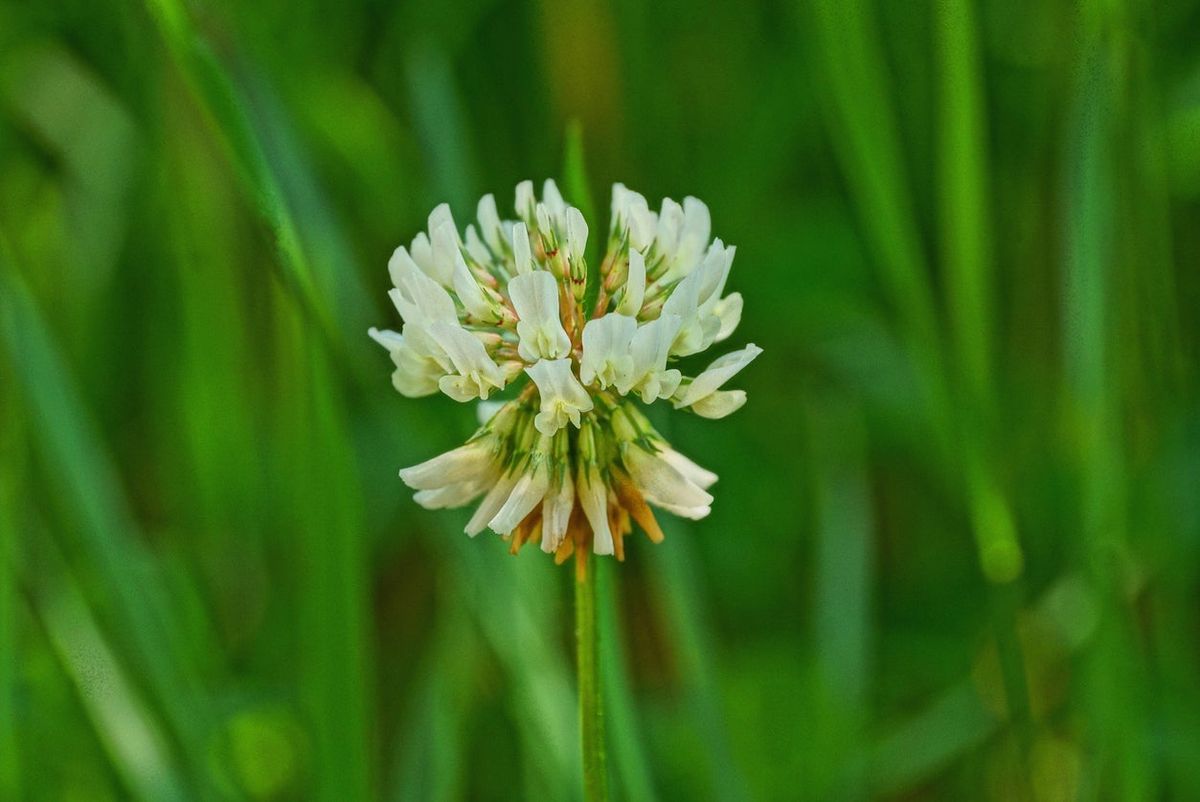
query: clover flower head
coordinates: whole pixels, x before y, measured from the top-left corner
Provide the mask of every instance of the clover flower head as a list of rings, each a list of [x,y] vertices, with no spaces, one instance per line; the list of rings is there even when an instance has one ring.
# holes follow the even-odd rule
[[[594,271],[584,256],[590,229],[580,210],[567,204],[552,179],[545,182],[539,201],[529,180],[516,186],[516,220],[501,219],[492,194],[479,200],[476,221],[460,232],[446,203],[430,213],[427,230],[393,253],[388,266],[394,288],[389,293],[404,323],[400,332],[371,329],[370,334],[392,356],[394,387],[408,398],[442,393],[460,402],[487,402],[488,418],[465,445],[400,472],[422,506],[432,509],[464,506],[481,498],[465,529],[471,537],[488,528],[509,539],[512,553],[534,540],[560,563],[575,553],[579,571],[585,571],[587,554],[624,556],[624,539],[635,523],[656,543],[663,537],[651,506],[694,520],[708,515],[713,499],[708,490],[718,477],[671,448],[651,425],[634,400],[649,404],[657,400],[706,418],[723,418],[746,403],[745,392],[723,386],[762,351],[753,344],[718,358],[696,377],[684,376],[673,363],[729,338],[741,319],[742,297],[725,291],[736,248],[712,238],[709,209],[696,198],[665,199],[655,214],[642,195],[615,184],[604,256]],[[513,396],[498,404],[486,401],[492,393]]]

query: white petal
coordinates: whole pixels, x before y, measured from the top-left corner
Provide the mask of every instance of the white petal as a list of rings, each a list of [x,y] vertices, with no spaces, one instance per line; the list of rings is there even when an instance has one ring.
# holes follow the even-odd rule
[[[535,271],[528,274],[514,277],[508,283],[508,292],[519,319],[539,324],[551,319],[558,319],[559,314],[558,297],[558,283],[548,271]]]
[[[691,405],[691,409],[698,415],[705,418],[714,419],[720,419],[740,409],[746,403],[747,397],[745,390],[717,391],[708,395]]]
[[[417,465],[399,471],[400,478],[410,487],[419,490],[433,490],[455,483],[472,481],[486,477],[493,461],[492,444],[489,439],[481,437]]]
[[[389,262],[389,272],[396,287],[389,294],[405,322],[420,325],[434,321],[457,322],[457,313],[453,300],[442,285],[430,277],[419,267],[402,246],[395,250]]]
[[[543,185],[542,202],[551,215],[551,216],[561,221],[566,211],[566,204],[554,180],[552,179],[546,179]]]
[[[637,194],[635,202],[630,204],[630,219],[628,227],[630,248],[644,252],[648,249],[653,241],[657,228],[657,215],[651,210],[643,197]]]
[[[676,369],[672,369],[661,372],[660,376],[660,380],[662,387],[658,397],[662,398],[669,397],[675,393],[682,379],[682,375],[680,371]]]
[[[715,296],[718,297],[726,282],[736,248],[725,248],[719,239],[714,241],[712,246],[705,255],[699,270],[702,274],[698,295],[699,303],[703,305]]]
[[[660,456],[651,453],[636,443],[625,443],[622,447],[622,457],[632,479],[647,500],[660,505],[671,505],[682,508],[692,508],[710,506],[713,499],[711,495],[691,481],[681,472]]]
[[[403,245],[394,250],[388,262],[389,275],[394,287],[401,288],[407,276],[414,272],[420,272],[420,268]]]
[[[618,236],[627,231],[631,249],[643,251],[649,246],[654,237],[657,221],[654,213],[650,211],[645,198],[638,193],[627,189],[622,183],[613,184],[611,214],[613,233]]]
[[[489,265],[492,261],[492,254],[488,247],[480,237],[476,230],[475,226],[472,224],[467,226],[465,240],[465,246],[468,253],[475,262],[481,265]]]
[[[439,386],[446,394],[459,401],[465,401],[478,397],[485,400],[491,389],[502,389],[506,383],[505,374],[488,355],[485,346],[469,332],[459,326],[442,323],[433,323],[427,330],[448,355],[458,376],[443,377],[439,382]]]
[[[426,326],[420,325],[406,324],[403,328],[403,334],[406,344],[411,348],[413,352],[436,363],[442,374],[453,373],[454,369],[453,364],[449,357],[433,336],[430,335]]]
[[[712,508],[708,505],[704,505],[692,507],[683,507],[654,500],[647,496],[647,500],[661,508],[676,515],[693,520],[699,520],[710,514]]]
[[[535,467],[527,467],[514,486],[506,501],[489,523],[489,527],[498,534],[509,534],[543,499],[549,484],[549,475],[543,464]]]
[[[492,321],[497,318],[490,302],[466,263],[461,253],[456,251],[454,258],[455,265],[453,277],[453,284],[455,291],[467,312],[478,321]]]
[[[527,222],[530,220],[534,212],[535,199],[532,181],[526,180],[521,182],[516,186],[515,195],[514,207],[518,216]]]
[[[438,382],[439,391],[458,402],[465,403],[481,398],[486,398],[487,392],[481,392],[479,385],[466,376],[452,374],[441,377]]]
[[[523,275],[531,273],[534,268],[531,252],[528,230],[524,222],[518,222],[513,226],[512,235],[512,246],[515,262],[515,268],[517,275]]]
[[[457,230],[451,210],[448,203],[441,203],[432,210],[428,217],[428,228],[431,238],[444,225],[449,225],[450,229],[455,232],[455,238],[457,241]]]
[[[452,284],[456,258],[459,254],[460,244],[458,233],[452,220],[443,221],[436,229],[431,229],[432,261],[429,276],[444,286],[448,286]],[[431,222],[435,216],[431,215]]]
[[[580,210],[574,207],[569,207],[566,212],[567,249],[571,259],[577,261],[583,257],[586,245],[588,233],[588,226]]]
[[[694,404],[717,390],[726,382],[762,353],[762,349],[752,343],[742,349],[723,356],[714,361],[681,392],[674,405],[678,409]]]
[[[583,384],[599,383],[602,389],[616,383],[632,370],[633,360],[630,350],[631,340],[637,329],[636,321],[631,317],[615,313],[610,313],[600,318],[591,320],[585,325],[582,337],[583,349],[580,371],[580,377]]]
[[[391,330],[381,330],[373,327],[368,330],[369,336],[383,347],[390,352],[394,349],[404,346],[404,340],[401,334]]]
[[[540,411],[535,417],[535,426],[539,432],[548,436],[555,433],[569,422],[578,427],[581,420],[581,413],[589,411],[594,407],[590,396],[579,383],[571,371],[571,359],[564,358],[556,360],[542,360],[527,368],[526,372],[538,387],[540,398]]]
[[[702,271],[695,271],[681,279],[663,305],[662,315],[677,315],[681,321],[680,329],[669,349],[671,354],[684,356],[701,351],[706,346],[703,325],[699,315],[699,293],[701,283],[704,277]]]
[[[663,305],[663,314],[675,314],[685,321],[690,317],[694,316],[699,307],[699,296],[700,286],[703,276],[699,273],[692,273],[682,279],[675,287]]]
[[[669,198],[664,198],[657,221],[656,239],[659,252],[669,257],[673,257],[675,253],[683,227],[684,215],[682,207],[676,202]]]
[[[743,308],[743,299],[740,293],[736,292],[721,299],[714,305],[713,313],[718,319],[720,324],[713,342],[721,342],[728,338],[736,329],[741,319]]]
[[[567,359],[560,359],[556,360],[542,360],[524,369],[537,386],[541,395],[546,396],[556,397],[562,394],[562,389],[574,381],[574,377],[570,370],[571,360]]]
[[[629,374],[621,378],[617,385],[619,393],[624,394],[641,387],[643,400],[648,403],[664,395],[660,386],[663,379],[671,388],[667,395],[672,394],[679,381],[678,370],[665,370],[669,351],[678,331],[681,322],[678,316],[665,314],[654,320],[640,326],[631,341],[632,368]]]
[[[646,272],[644,255],[638,250],[631,248],[629,254],[629,268],[623,295],[616,311],[625,315],[636,317],[640,311],[643,303],[646,283]]]
[[[702,489],[706,490],[718,480],[718,475],[700,466],[682,454],[666,446],[660,451],[659,456],[677,470],[690,481]]]
[[[450,358],[456,371],[465,376],[474,371],[485,370],[488,362],[495,369],[495,364],[488,356],[482,343],[469,332],[457,325],[440,323],[434,323],[429,328],[430,333],[444,349]]]
[[[575,502],[574,482],[570,468],[563,465],[543,503],[542,536],[541,547],[543,551],[552,552],[557,549],[566,533],[570,517]]]
[[[641,384],[639,393],[644,403],[649,404],[660,398],[667,398],[676,392],[682,378],[681,372],[676,369],[651,372]]]
[[[543,237],[557,229],[558,220],[544,203],[538,203],[535,208],[535,213],[536,227],[541,233]]]
[[[501,477],[488,492],[468,522],[464,530],[469,536],[473,537],[481,532],[494,517],[507,500],[519,477],[515,472],[508,472]]]
[[[544,270],[536,270],[526,275],[516,276],[509,283],[509,297],[512,301],[512,309],[516,310],[518,318],[531,323],[543,323],[552,319],[558,319],[558,283],[551,274]]]
[[[581,470],[577,484],[577,495],[581,506],[593,532],[593,551],[599,555],[611,555],[613,551],[613,538],[608,524],[607,505],[607,489],[598,471],[593,466],[586,473]]]
[[[413,498],[422,507],[428,509],[444,509],[460,507],[475,499],[491,486],[492,482],[486,479],[477,481],[457,483],[433,490],[422,490],[415,493]]]
[[[431,243],[428,236],[425,232],[419,232],[414,238],[410,244],[410,248],[412,259],[421,271],[428,275],[434,271],[433,262],[433,252]]]
[[[610,212],[610,220],[612,233],[619,234],[621,227],[628,225],[628,209],[631,193],[622,183],[618,182],[612,185]]]
[[[581,421],[581,415],[578,409],[555,401],[555,404],[542,409],[534,416],[534,427],[541,433],[549,436],[554,434],[571,422],[578,428]]]
[[[542,359],[559,359],[569,354],[571,344],[559,317],[559,302],[558,283],[550,273],[540,270],[512,278],[508,285],[508,292],[519,319],[516,327],[519,338],[518,350],[522,358],[531,361]]]
[[[453,301],[447,293],[444,298],[450,302],[450,307],[446,308],[434,300],[415,301],[405,292],[399,289],[394,288],[388,291],[389,298],[405,323],[410,325],[423,327],[436,320],[450,323],[457,322],[457,314],[455,310],[453,319],[446,317],[445,313],[453,310]],[[443,293],[446,291],[439,286]]]
[[[445,373],[435,361],[415,351],[402,335],[392,331],[370,328],[369,335],[387,349],[396,369],[392,375],[393,386],[404,396],[414,398],[430,395],[438,391],[438,380]]]
[[[500,254],[502,247],[502,227],[494,196],[486,193],[480,200],[477,206],[477,217],[479,225],[479,229],[483,239],[494,253]]]
[[[685,197],[683,205],[683,223],[676,258],[679,263],[676,269],[687,272],[691,270],[706,248],[711,231],[711,217],[707,206],[695,197]]]
[[[636,369],[645,372],[665,366],[667,352],[681,322],[679,316],[665,314],[654,320],[640,326],[632,339],[631,348]]]

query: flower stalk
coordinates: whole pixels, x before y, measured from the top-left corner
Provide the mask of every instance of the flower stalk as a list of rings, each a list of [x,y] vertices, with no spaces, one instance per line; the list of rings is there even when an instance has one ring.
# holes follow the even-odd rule
[[[598,659],[598,645],[596,571],[576,573],[575,586],[576,641],[583,790],[584,802],[608,802],[607,760],[605,748],[603,696]]]

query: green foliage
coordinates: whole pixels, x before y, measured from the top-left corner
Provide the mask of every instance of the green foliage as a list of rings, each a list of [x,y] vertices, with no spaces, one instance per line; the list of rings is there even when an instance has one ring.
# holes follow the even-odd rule
[[[572,575],[532,549],[513,559],[498,538],[462,536],[463,515],[417,509],[395,472],[463,440],[475,413],[444,398],[400,399],[366,327],[395,325],[384,264],[444,199],[464,221],[486,191],[506,207],[517,180],[553,176],[601,233],[614,180],[657,198],[695,194],[711,206],[715,234],[739,248],[730,288],[746,296],[742,334],[767,350],[739,379],[751,400],[723,422],[652,413],[675,445],[721,475],[712,516],[700,522],[664,521],[665,544],[630,541],[626,563],[595,566],[610,792],[618,799],[1188,799],[1200,796],[1200,376],[1200,226],[1200,3],[1190,0],[723,3],[542,2],[12,2],[0,0],[0,800],[576,799],[581,789],[572,633]]]

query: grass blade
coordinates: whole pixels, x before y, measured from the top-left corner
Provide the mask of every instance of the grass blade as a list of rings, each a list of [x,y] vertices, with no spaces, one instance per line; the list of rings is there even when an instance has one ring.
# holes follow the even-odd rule
[[[432,41],[422,40],[411,47],[406,64],[406,75],[414,106],[413,111],[418,134],[432,164],[430,184],[439,201],[448,201],[453,206],[460,209],[471,200],[478,174],[469,139],[469,128],[458,92],[454,84],[451,66],[444,50]]]
[[[1128,469],[1119,436],[1126,393],[1119,376],[1110,369],[1122,346],[1115,336],[1122,301],[1114,291],[1118,274],[1117,249],[1119,183],[1115,171],[1120,162],[1117,106],[1124,90],[1121,5],[1091,2],[1081,8],[1078,22],[1082,29],[1083,52],[1071,122],[1066,216],[1068,221],[1064,273],[1065,292],[1063,312],[1068,403],[1080,427],[1077,464],[1080,480],[1080,545],[1089,577],[1099,592],[1103,624],[1083,664],[1084,706],[1094,724],[1090,741],[1098,756],[1092,781],[1097,789],[1106,785],[1124,800],[1158,799],[1147,715],[1149,697],[1132,618],[1118,568],[1127,543],[1129,514]]]
[[[16,401],[11,383],[6,382],[0,389],[0,403],[6,423],[0,430],[0,454],[4,455],[3,469],[0,473],[0,799],[23,799],[22,790],[20,738],[16,709],[18,689],[18,668],[16,657],[22,651],[17,627],[18,527],[16,515],[19,500],[22,496],[24,443],[21,416],[16,414]],[[12,375],[7,361],[0,352],[0,367],[6,375]]]
[[[221,653],[205,632],[181,625],[159,574],[149,570],[150,560],[137,536],[138,527],[121,490],[116,468],[110,461],[57,352],[34,301],[14,270],[0,264],[0,342],[6,348],[24,408],[31,411],[32,444],[48,467],[57,497],[63,499],[76,525],[70,546],[85,556],[109,596],[130,652],[122,656],[143,675],[184,749],[194,781],[205,787],[203,757],[213,725],[202,688],[189,657],[198,648],[208,655]],[[5,258],[4,248],[0,247],[0,262]]]
[[[464,713],[473,697],[472,681],[481,655],[476,633],[469,627],[466,614],[452,612],[435,637],[435,644],[426,658],[426,667],[418,673],[422,679],[411,695],[409,712],[399,742],[389,797],[394,802],[448,802],[464,797],[465,768],[461,730],[464,725]],[[450,608],[457,600],[444,597],[443,602]]]
[[[360,483],[352,455],[344,407],[336,389],[326,353],[305,329],[301,311],[285,302],[277,336],[280,397],[288,399],[278,418],[279,476],[278,497],[285,502],[280,516],[296,535],[296,574],[300,589],[295,621],[302,648],[298,667],[302,699],[314,745],[315,800],[367,799],[373,797],[370,734],[374,729],[370,721],[369,592]]]
[[[295,216],[289,205],[275,167],[270,161],[242,89],[234,82],[202,38],[194,31],[186,9],[179,0],[146,0],[146,4],[172,57],[228,146],[242,183],[273,236],[279,263],[287,284],[295,289],[304,306],[333,343],[342,340],[337,318],[353,309],[348,300],[365,297],[363,292],[350,292],[346,288],[355,286],[356,276],[350,271],[318,271],[306,253]],[[330,299],[347,299],[340,310],[332,305]]]
[[[497,563],[504,555],[497,543],[467,539],[457,527],[445,527],[445,537],[452,538],[454,559],[458,564],[460,599],[467,602],[483,633],[505,667],[511,687],[510,703],[523,740],[522,748],[539,775],[536,785],[555,798],[574,799],[579,797],[581,769],[579,757],[576,699],[572,674],[560,643],[553,640],[567,611],[546,601],[555,597],[563,573],[540,553],[525,553],[512,564]]]
[[[63,669],[72,680],[98,736],[115,770],[135,798],[149,802],[181,802],[192,798],[182,777],[174,767],[168,740],[154,715],[138,694],[90,612],[87,604],[54,545],[48,543],[38,554],[50,567],[43,566],[31,595],[34,611],[42,623]]]
[[[866,788],[863,777],[843,767],[856,753],[870,723],[868,704],[871,667],[871,608],[874,541],[871,497],[866,465],[866,434],[860,411],[855,403],[827,401],[819,405],[811,417],[822,422],[812,426],[818,507],[815,606],[817,669],[829,697],[821,709],[829,711],[825,737],[817,739],[811,748],[826,752],[817,763],[830,772],[845,774],[836,796],[847,800],[865,798]]]
[[[696,579],[691,544],[676,524],[670,530],[664,525],[669,545],[654,550],[653,580],[668,622],[666,630],[675,634],[681,675],[687,679],[685,690],[695,728],[703,739],[707,754],[707,771],[714,799],[731,802],[748,799],[749,795],[740,771],[733,761],[719,702],[720,696],[713,667],[708,656],[714,654],[714,648],[699,611],[705,609]]]
[[[982,78],[972,0],[947,0],[935,4],[940,93],[937,108],[939,117],[938,182],[941,218],[941,258],[947,285],[947,305],[960,374],[975,405],[985,409],[989,390],[992,337],[991,307],[992,288],[988,203],[989,186]]]
[[[810,7],[818,64],[817,73],[828,80],[828,117],[832,144],[844,172],[870,246],[874,250],[892,306],[904,322],[905,330],[922,352],[922,359],[938,362],[936,313],[906,174],[881,45],[869,3],[862,0],[815,0]]]
[[[337,396],[328,357],[305,336],[303,325],[286,310],[278,333],[287,380],[280,394],[289,400],[288,413],[280,416],[281,474],[292,478],[278,489],[290,502],[294,530],[300,535],[299,573],[304,591],[297,621],[304,635],[305,652],[300,664],[305,703],[316,747],[317,799],[368,798],[372,784],[370,764],[367,661],[368,619],[363,517],[344,404]],[[150,0],[150,10],[173,57],[229,147],[244,184],[273,235],[287,283],[303,312],[316,318],[330,344],[341,345],[348,333],[365,329],[362,316],[369,305],[340,235],[306,170],[269,88],[251,75],[239,83],[233,79],[193,29],[185,8],[174,0]],[[314,240],[330,250],[314,260],[301,239],[297,211],[306,209]],[[266,138],[260,128],[268,128],[274,135]],[[296,397],[295,387],[308,388]]]
[[[639,726],[636,701],[630,686],[625,652],[622,641],[623,627],[622,606],[618,603],[621,566],[597,559],[592,566],[597,572],[599,647],[600,670],[606,698],[606,726],[610,750],[613,757],[610,769],[617,779],[612,791],[619,798],[651,802],[658,798],[646,750],[646,743]]]

